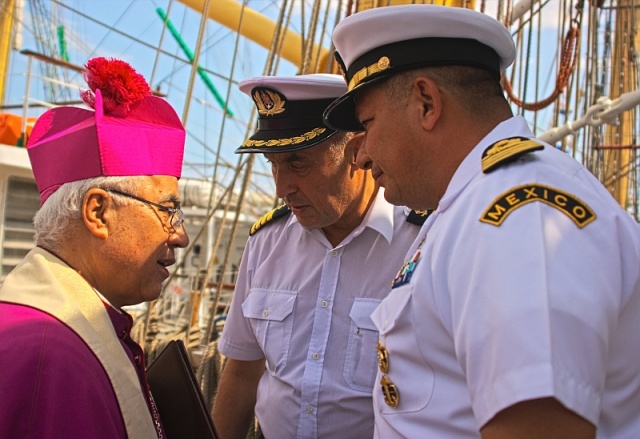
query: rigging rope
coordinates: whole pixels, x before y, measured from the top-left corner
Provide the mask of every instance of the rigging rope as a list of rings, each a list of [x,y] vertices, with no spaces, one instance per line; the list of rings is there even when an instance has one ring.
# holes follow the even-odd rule
[[[536,111],[545,108],[555,101],[558,97],[565,89],[576,64],[577,58],[577,44],[580,34],[579,27],[571,27],[564,39],[558,72],[554,89],[550,96],[542,100],[536,102],[526,103],[523,100],[516,97],[510,82],[506,77],[503,80],[503,85],[510,101],[523,109],[531,111]]]
[[[312,11],[312,15],[310,19],[310,23],[307,38],[304,44],[303,54],[303,58],[302,67],[300,73],[305,74],[310,73],[310,66],[313,44],[316,34],[317,26],[321,3],[321,0],[316,0],[313,7]]]
[[[237,200],[234,219],[229,232],[228,241],[228,245],[224,255],[224,259],[220,265],[221,278],[216,290],[215,296],[212,302],[209,306],[209,318],[203,338],[205,345],[214,340],[216,311],[221,297],[223,283],[222,278],[226,270],[238,223],[243,204],[244,199],[249,183],[255,158],[255,154],[250,154],[248,158],[244,161],[239,157],[238,170],[234,176],[231,187],[235,186],[239,174],[243,164],[246,165],[245,173]],[[282,42],[283,30],[283,26],[287,4],[286,0],[282,6],[280,15],[275,28],[270,49],[264,69],[264,75],[275,73],[274,66],[274,61],[276,57],[280,52],[276,50]],[[228,210],[232,203],[231,196],[233,191],[230,191],[223,215],[214,246],[214,249],[211,254],[207,271],[204,278],[201,294],[203,295],[206,288],[218,247],[222,239],[222,233]],[[250,123],[247,128],[247,138],[253,129]],[[255,116],[255,106],[252,112],[252,120]],[[242,17],[238,27],[238,30],[241,25]],[[246,0],[242,5],[246,7]],[[238,32],[238,39],[241,33]]]

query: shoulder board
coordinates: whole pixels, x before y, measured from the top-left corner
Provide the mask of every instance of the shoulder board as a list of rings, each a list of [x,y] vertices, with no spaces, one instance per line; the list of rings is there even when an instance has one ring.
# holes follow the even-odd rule
[[[596,214],[587,204],[577,197],[569,193],[553,187],[534,183],[511,188],[492,201],[480,218],[481,222],[493,225],[499,227],[510,213],[522,206],[532,202],[542,202],[557,209],[566,215],[580,228],[582,228],[596,219]]]
[[[431,214],[434,210],[411,210],[407,216],[406,221],[412,224],[419,225],[423,225],[426,220]]]
[[[270,222],[289,215],[291,212],[290,208],[286,204],[282,204],[269,212],[252,225],[250,232],[250,236],[256,233],[260,229]]]
[[[540,150],[545,147],[534,140],[520,137],[514,137],[501,140],[493,144],[486,149],[482,156],[482,169],[484,173],[489,173],[501,166],[507,163],[511,162],[525,154],[534,151]]]

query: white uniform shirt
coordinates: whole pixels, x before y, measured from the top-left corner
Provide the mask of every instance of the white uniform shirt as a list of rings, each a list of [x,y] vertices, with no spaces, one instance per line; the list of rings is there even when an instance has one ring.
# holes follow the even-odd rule
[[[391,282],[421,227],[407,222],[405,209],[388,204],[380,190],[365,220],[334,249],[320,230],[301,227],[294,214],[267,225],[250,238],[246,246],[231,307],[219,345],[220,353],[237,360],[254,360],[266,357],[267,370],[259,383],[256,408],[256,414],[266,438],[371,438],[373,434],[373,411],[371,394],[377,367],[376,346],[378,335],[370,318],[372,312],[391,289]]]
[[[640,438],[640,227],[581,164],[550,145],[486,174],[481,171],[482,151],[498,140],[514,136],[533,137],[523,118],[517,117],[501,123],[467,157],[456,172],[436,211],[427,220],[406,259],[417,261],[410,280],[394,289],[371,316],[380,332],[380,341],[388,352],[387,378],[397,387],[400,402],[395,409],[385,404],[379,383],[383,374],[379,371],[374,394],[376,417],[376,438],[480,438],[479,429],[500,411],[523,400],[553,396],[570,409],[597,426],[597,438]],[[516,206],[498,227],[479,220],[498,196],[510,193],[512,188],[533,183],[544,185],[536,190],[540,201],[518,204],[526,199],[524,190],[508,198]],[[581,200],[593,210],[597,218],[580,229],[569,215],[546,201],[569,205],[567,196],[553,192],[553,187]],[[584,212],[576,205],[570,208],[579,218]]]

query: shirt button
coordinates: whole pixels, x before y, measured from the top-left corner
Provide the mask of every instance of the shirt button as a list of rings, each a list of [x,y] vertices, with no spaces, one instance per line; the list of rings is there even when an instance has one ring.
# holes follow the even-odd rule
[[[309,406],[307,406],[305,410],[308,414],[311,414],[313,411],[313,407]]]
[[[269,313],[268,310],[264,309],[266,310],[263,310],[262,315],[263,317],[267,317]]]
[[[321,306],[324,308],[326,308],[328,305],[328,301],[324,300],[321,302]]]
[[[314,360],[318,360],[320,357],[321,356],[317,353],[313,353],[312,357]]]
[[[333,257],[337,256],[337,252],[338,251],[334,250],[330,252],[331,256],[335,256]]]

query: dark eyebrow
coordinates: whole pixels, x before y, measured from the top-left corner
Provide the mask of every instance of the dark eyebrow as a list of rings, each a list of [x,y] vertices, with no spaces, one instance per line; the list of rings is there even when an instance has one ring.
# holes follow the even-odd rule
[[[173,194],[167,194],[169,195],[159,202],[159,204],[173,203],[174,207],[175,208],[179,208],[181,207],[181,203],[177,195]]]
[[[288,163],[299,161],[300,162],[304,162],[309,160],[308,157],[303,156],[294,153],[283,161],[283,162]]]
[[[305,156],[306,155],[301,155],[295,152],[291,152],[293,153],[287,153],[287,157],[281,160],[281,163],[290,164],[288,163],[297,162],[307,162],[310,160],[309,157]],[[265,158],[269,161],[272,162],[269,157],[265,154],[264,153]]]

